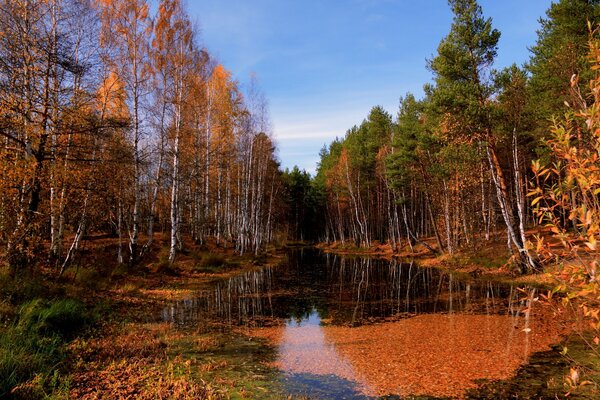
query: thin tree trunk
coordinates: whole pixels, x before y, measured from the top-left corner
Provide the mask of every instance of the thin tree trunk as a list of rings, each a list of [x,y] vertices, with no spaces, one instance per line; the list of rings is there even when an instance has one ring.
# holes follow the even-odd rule
[[[507,228],[509,239],[516,249],[518,258],[522,272],[530,272],[539,268],[538,264],[533,258],[526,247],[518,233],[512,213],[513,211],[508,198],[506,182],[497,156],[495,147],[492,142],[488,142],[486,149],[495,186],[499,203]]]

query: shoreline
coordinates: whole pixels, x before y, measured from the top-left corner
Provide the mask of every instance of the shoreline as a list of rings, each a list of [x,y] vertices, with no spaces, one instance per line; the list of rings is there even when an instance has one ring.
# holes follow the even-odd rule
[[[401,261],[409,260],[418,262],[419,266],[424,267],[436,268],[451,272],[470,275],[475,278],[499,281],[510,283],[535,285],[550,290],[559,283],[552,277],[556,270],[556,265],[549,265],[541,272],[525,275],[520,274],[511,268],[510,259],[511,255],[506,251],[505,242],[491,241],[485,248],[464,250],[459,251],[451,255],[449,254],[434,253],[420,245],[415,246],[416,252],[412,252],[404,250],[399,252],[393,250],[391,245],[377,243],[368,248],[339,243],[318,243],[313,246],[325,252],[343,256],[372,257],[390,260],[395,259]]]
[[[161,320],[159,312],[171,302],[188,298],[198,291],[209,288],[217,281],[270,265],[281,264],[287,249],[308,246],[344,256],[365,256],[389,259],[416,259],[420,266],[443,269],[447,271],[468,274],[475,270],[486,268],[481,274],[471,275],[475,279],[509,280],[521,284],[527,284],[503,271],[494,273],[496,269],[493,265],[475,265],[473,259],[459,260],[422,253],[415,257],[404,257],[380,250],[327,248],[323,245],[293,244],[270,250],[265,257],[237,256],[206,248],[200,257],[192,251],[178,259],[172,271],[162,269],[159,262],[150,263],[143,273],[122,276],[108,282],[108,287],[82,291],[81,286],[72,292],[86,304],[105,302],[108,308],[103,315],[104,320],[92,329],[91,334],[82,335],[67,345],[68,358],[64,365],[65,379],[69,382],[68,397],[87,399],[102,397],[171,398],[179,399],[196,398],[227,398],[231,396],[279,399],[277,371],[268,361],[274,356],[267,342],[251,338],[239,332],[216,332],[201,326],[181,329]],[[208,258],[218,259],[223,264],[214,270],[207,264],[200,273],[194,265]],[[535,284],[546,284],[535,276]]]

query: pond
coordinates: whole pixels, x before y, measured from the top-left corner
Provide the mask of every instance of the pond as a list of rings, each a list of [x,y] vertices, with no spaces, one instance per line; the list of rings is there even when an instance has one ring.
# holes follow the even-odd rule
[[[213,288],[192,298],[174,303],[163,310],[163,319],[178,325],[203,329],[234,330],[254,339],[259,339],[275,350],[270,364],[281,372],[279,380],[286,394],[323,398],[359,399],[386,396],[413,396],[460,397],[483,380],[508,379],[535,352],[548,350],[550,345],[559,342],[567,329],[558,310],[539,301],[537,289],[482,280],[467,274],[460,275],[433,268],[421,268],[415,263],[356,257],[342,257],[307,248],[290,251],[287,261],[278,266],[251,271],[216,283]]]

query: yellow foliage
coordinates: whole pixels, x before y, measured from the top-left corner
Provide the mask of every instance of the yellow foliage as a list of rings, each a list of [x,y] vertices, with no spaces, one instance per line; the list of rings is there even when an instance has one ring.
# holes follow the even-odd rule
[[[562,121],[555,123],[551,139],[546,142],[551,152],[551,164],[544,166],[540,160],[534,162],[532,168],[535,175],[535,188],[529,195],[535,197],[531,205],[536,207],[539,218],[547,220],[547,225],[564,247],[564,252],[540,244],[537,249],[540,258],[557,261],[564,266],[556,276],[560,288],[567,291],[566,303],[572,303],[579,308],[593,330],[600,331],[600,304],[598,296],[600,289],[600,281],[597,275],[597,237],[600,227],[600,149],[600,78],[600,41],[599,30],[591,31],[589,60],[595,75],[589,83],[593,97],[592,101],[581,99],[582,108],[575,110],[569,110]],[[580,381],[578,370],[572,369],[566,380],[571,388],[587,384]],[[573,79],[572,84],[575,88],[578,84],[578,79]]]
[[[124,119],[129,119],[129,112],[126,101],[125,85],[123,81],[113,70],[109,73],[102,82],[97,94],[98,105],[99,111],[103,117],[107,118]]]

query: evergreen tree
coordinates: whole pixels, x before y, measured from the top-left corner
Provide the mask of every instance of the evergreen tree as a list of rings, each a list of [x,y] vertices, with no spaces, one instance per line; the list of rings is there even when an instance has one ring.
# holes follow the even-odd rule
[[[497,48],[500,32],[492,27],[491,18],[485,18],[481,8],[476,0],[449,0],[454,15],[454,19],[449,34],[443,39],[438,48],[438,55],[429,62],[429,67],[434,74],[435,86],[427,85],[426,90],[439,114],[443,116],[442,129],[449,138],[456,143],[476,143],[482,145],[485,149],[498,200],[515,255],[521,266],[522,271],[529,271],[537,268],[537,263],[533,258],[527,248],[523,224],[515,216],[515,206],[509,195],[509,186],[498,153],[498,137],[492,120],[494,87],[492,77],[492,66],[497,53]]]
[[[315,205],[313,199],[312,192],[311,177],[309,173],[295,166],[290,172],[287,168],[282,175],[286,196],[286,203],[288,210],[288,219],[290,226],[290,238],[297,240],[305,240],[312,239],[313,229],[315,218]]]
[[[529,106],[537,122],[537,134],[547,134],[548,120],[553,116],[562,114],[565,101],[574,106],[582,106],[575,103],[579,101],[578,87],[571,85],[571,80],[575,77],[585,82],[589,81],[591,74],[587,59],[589,31],[588,21],[593,28],[600,22],[600,0],[561,0],[552,4],[546,13],[546,18],[540,19],[541,27],[538,31],[537,44],[530,49],[532,54],[527,69],[531,76],[529,84],[529,91],[531,98]],[[584,93],[583,98],[590,98]]]

